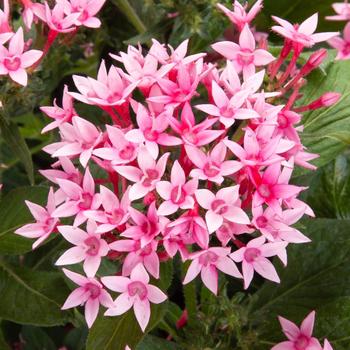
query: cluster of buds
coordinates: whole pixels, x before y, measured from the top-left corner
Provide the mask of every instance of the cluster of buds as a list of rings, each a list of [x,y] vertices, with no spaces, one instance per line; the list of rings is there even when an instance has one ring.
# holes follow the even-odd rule
[[[9,0],[4,0],[4,9],[0,11],[0,75],[7,75],[15,82],[23,86],[27,85],[28,76],[27,71],[32,71],[37,67],[48,52],[56,37],[61,33],[68,33],[76,31],[79,26],[95,28],[100,27],[100,20],[95,16],[104,4],[105,0],[56,0],[53,8],[50,8],[47,2],[43,4],[29,0],[21,0],[22,8],[22,18],[25,28],[19,27],[15,33],[12,25],[10,4]],[[36,22],[37,25],[40,21],[43,27],[43,31],[47,38],[46,42],[40,50],[30,48],[32,44],[32,39],[24,41],[24,30],[29,31]]]
[[[249,25],[262,6],[259,0],[249,12],[236,1],[232,11],[220,6],[239,31],[239,43],[224,41],[211,46],[223,57],[215,64],[207,62],[205,53],[187,55],[188,40],[176,48],[168,47],[154,40],[148,52],[144,53],[141,47],[128,46],[128,51],[110,55],[118,63],[107,68],[104,61],[100,66],[97,78],[73,76],[77,92],[64,89],[62,106],[42,107],[42,111],[53,120],[43,131],[58,128],[61,139],[43,149],[57,160],[49,170],[42,170],[41,174],[53,183],[46,207],[26,202],[36,221],[19,229],[15,233],[36,239],[33,248],[57,232],[72,245],[55,263],[60,266],[83,263],[84,276],[64,268],[65,275],[79,286],[66,300],[63,309],[85,304],[85,316],[89,327],[93,324],[101,304],[108,309],[104,315],[117,316],[132,308],[141,327],[144,331],[150,319],[150,303],[162,303],[167,297],[153,282],[160,277],[160,265],[178,254],[188,266],[183,283],[189,283],[200,275],[205,286],[216,295],[218,291],[218,274],[223,273],[244,281],[244,289],[249,288],[255,272],[270,281],[279,282],[279,278],[271,259],[276,256],[287,266],[287,245],[310,242],[309,238],[292,226],[305,214],[313,217],[313,210],[297,197],[304,188],[289,183],[295,166],[315,169],[309,162],[318,156],[306,151],[300,140],[302,115],[293,107],[307,74],[318,66],[324,57],[324,50],[312,55],[304,67],[299,68],[297,59],[304,48],[337,35],[337,33],[313,34],[317,24],[316,14],[297,27],[275,17],[281,25],[272,28],[285,37],[285,44],[277,61],[268,51],[266,38],[257,42]],[[78,115],[74,107],[75,100],[102,109],[111,119],[108,125],[98,126]],[[98,272],[102,259],[119,260],[121,269],[117,276],[103,276]],[[330,93],[302,110],[324,107],[336,102],[338,94]],[[292,49],[294,54],[288,66],[283,65]],[[114,302],[108,290],[119,293]],[[71,218],[71,225],[61,224],[67,218]]]
[[[334,3],[332,6],[337,15],[327,16],[326,19],[330,21],[346,21],[347,23],[345,26],[343,33],[343,36],[338,36],[333,38],[328,41],[329,45],[337,50],[337,54],[336,59],[341,60],[345,60],[350,59],[350,5],[347,0],[343,3]]]

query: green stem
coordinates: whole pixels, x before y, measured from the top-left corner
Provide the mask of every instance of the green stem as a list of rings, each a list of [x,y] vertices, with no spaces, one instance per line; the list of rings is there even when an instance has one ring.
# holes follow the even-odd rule
[[[122,12],[139,33],[142,34],[146,31],[146,28],[144,24],[133,8],[128,1],[129,0],[112,0],[112,4],[113,2]]]

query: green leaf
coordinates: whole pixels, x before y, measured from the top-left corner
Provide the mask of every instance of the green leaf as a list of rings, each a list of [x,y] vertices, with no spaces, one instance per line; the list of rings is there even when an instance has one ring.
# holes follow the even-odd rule
[[[266,282],[252,300],[250,307],[250,321],[260,335],[260,340],[264,343],[269,344],[283,340],[283,335],[276,317],[279,315],[298,323],[312,310],[320,311],[316,321],[322,323],[333,319],[333,325],[346,320],[340,320],[340,316],[333,312],[322,312],[327,308],[331,311],[336,302],[340,305],[342,300],[348,300],[350,296],[350,275],[349,271],[350,261],[350,220],[322,219],[309,219],[304,222],[305,226],[304,232],[308,234],[312,240],[311,244],[294,245],[288,249],[288,264],[287,268],[277,267],[278,273],[281,279],[281,284]],[[332,335],[332,328],[323,329],[323,334],[317,333],[320,337]],[[271,348],[262,346],[261,349],[269,349]]]
[[[311,206],[315,212],[317,217],[339,218],[350,219],[350,207],[349,203],[350,193],[350,155],[348,151],[346,153],[339,155],[336,159],[326,166],[319,169],[316,177],[311,181],[310,188],[307,193],[307,201]]]
[[[144,336],[137,322],[132,309],[120,316],[111,317],[100,315],[89,332],[86,349],[89,350],[125,350],[126,344],[132,348],[133,348],[141,341]],[[163,317],[167,308],[167,302],[157,305],[152,305],[151,312],[151,318],[146,330],[146,333],[156,326]]]
[[[0,349],[5,350],[10,350],[10,346],[7,343],[4,337],[2,329],[0,329]]]
[[[33,221],[32,217],[24,202],[26,199],[42,205],[46,202],[48,188],[39,186],[34,186],[32,187],[22,187],[11,191],[1,199],[0,204],[0,254],[22,254],[30,251],[33,241],[27,238],[15,234],[14,231],[21,226]]]
[[[169,288],[173,279],[174,270],[173,267],[173,261],[174,260],[170,259],[169,260],[160,264],[160,278],[157,280],[153,280],[153,284],[156,284],[161,290],[165,291]]]
[[[304,97],[300,104],[307,104],[318,98],[326,92],[340,92],[342,96],[338,103],[328,108],[309,112],[304,114],[302,121],[304,127],[304,131],[301,135],[303,144],[307,147],[310,152],[320,154],[320,158],[316,159],[313,163],[318,166],[322,166],[335,158],[340,153],[344,150],[350,137],[350,61],[331,61],[325,68],[326,75],[316,72],[308,77],[308,83],[302,90]]]
[[[146,335],[142,341],[137,345],[136,350],[181,350],[181,348],[174,343],[161,338],[150,335]]]
[[[16,267],[0,262],[0,318],[22,324],[28,324],[40,326],[51,326],[64,324],[72,320],[72,311],[63,311],[60,309],[65,299],[69,295],[69,290],[64,281],[60,273],[32,271],[33,270],[23,267]]]
[[[57,348],[55,344],[45,331],[37,327],[29,326],[25,326],[22,328],[21,335],[23,340],[25,344],[24,345],[23,350],[56,350]]]
[[[13,153],[16,154],[23,164],[27,173],[30,184],[34,184],[34,177],[33,164],[30,151],[27,145],[16,124],[11,122],[5,118],[3,109],[1,109],[0,116],[0,126],[1,134],[4,139],[8,145],[12,148]]]

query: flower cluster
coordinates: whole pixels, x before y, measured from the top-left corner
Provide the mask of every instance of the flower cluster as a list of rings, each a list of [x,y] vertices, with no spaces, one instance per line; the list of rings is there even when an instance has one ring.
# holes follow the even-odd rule
[[[249,12],[236,1],[232,11],[220,6],[239,31],[239,42],[221,41],[211,47],[223,57],[216,64],[207,61],[204,53],[188,55],[188,40],[176,48],[168,47],[155,40],[146,54],[141,47],[128,46],[128,51],[110,55],[118,63],[109,67],[102,61],[96,78],[73,76],[77,92],[64,89],[62,106],[42,107],[42,111],[53,120],[42,132],[58,128],[59,140],[43,149],[56,160],[51,169],[40,171],[57,189],[51,188],[46,208],[26,202],[36,221],[17,230],[17,234],[36,239],[33,248],[57,231],[72,245],[55,263],[60,266],[82,263],[85,276],[63,269],[66,276],[79,286],[67,299],[64,309],[84,304],[87,323],[90,327],[97,316],[100,304],[107,308],[106,316],[120,315],[132,307],[143,331],[150,319],[150,303],[162,303],[167,297],[153,282],[160,277],[160,264],[178,254],[189,266],[183,280],[184,285],[200,275],[205,286],[215,294],[218,290],[218,272],[244,280],[244,288],[249,288],[255,272],[270,281],[280,282],[271,258],[276,257],[287,265],[287,246],[292,243],[305,243],[311,241],[293,226],[304,214],[313,216],[312,209],[297,197],[304,188],[289,183],[295,166],[316,169],[309,161],[318,156],[307,152],[301,141],[301,112],[328,106],[338,101],[339,94],[329,92],[306,106],[293,107],[307,75],[325,59],[324,50],[316,51],[301,68],[297,60],[304,48],[338,35],[334,33],[314,34],[317,23],[316,14],[297,27],[277,17],[274,30],[285,37],[285,44],[277,60],[269,53],[265,36],[257,40],[249,24],[262,6],[259,0]],[[98,107],[110,117],[111,123],[98,126],[78,115],[74,107],[74,101]],[[113,276],[102,276],[98,273],[102,259],[118,260],[121,264],[120,274]],[[120,293],[113,302],[108,290]],[[293,55],[288,66],[284,64],[291,50]],[[68,226],[66,218],[72,218]]]
[[[328,41],[329,45],[337,50],[338,53],[336,59],[343,60],[350,59],[350,4],[346,1],[343,3],[334,3],[332,6],[337,15],[327,16],[326,19],[330,21],[346,21],[347,23],[345,26],[343,33],[343,37],[339,36],[333,38]]]
[[[315,318],[315,311],[312,311],[302,322],[300,328],[292,322],[282,317],[279,317],[279,321],[281,325],[283,332],[288,339],[289,340],[280,343],[274,346],[271,350],[333,350],[331,345],[327,339],[324,340],[324,347],[322,347],[318,339],[312,336],[314,326]]]
[[[21,0],[22,8],[22,18],[25,28],[19,27],[15,33],[11,21],[11,12],[9,0],[4,0],[4,9],[0,11],[0,75],[8,75],[15,82],[23,86],[27,85],[28,76],[27,73],[28,69],[34,70],[46,54],[59,33],[66,33],[76,31],[79,26],[84,26],[94,28],[98,28],[101,24],[96,15],[104,4],[105,0],[56,0],[52,9],[47,3],[33,2],[30,0]],[[47,32],[47,41],[41,50],[31,49],[32,39],[24,40],[24,29],[29,30],[33,27],[33,23],[42,22],[44,32]]]

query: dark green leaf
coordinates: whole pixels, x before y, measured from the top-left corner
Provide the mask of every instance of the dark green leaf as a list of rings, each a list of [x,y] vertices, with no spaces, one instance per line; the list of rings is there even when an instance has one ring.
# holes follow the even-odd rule
[[[288,249],[288,264],[286,268],[279,267],[278,272],[281,279],[281,285],[268,282],[257,292],[251,304],[250,317],[251,323],[257,328],[262,340],[272,343],[277,341],[281,341],[283,337],[277,318],[278,314],[298,323],[312,310],[320,311],[317,318],[318,322],[327,322],[335,324],[345,322],[337,312],[330,313],[321,311],[326,309],[330,310],[335,309],[335,302],[339,304],[350,297],[350,276],[349,272],[350,260],[350,220],[323,219],[305,220],[305,227],[304,232],[310,236],[312,243],[301,245],[294,245]],[[321,337],[331,335],[334,328],[323,329],[323,334],[317,333]],[[261,349],[271,349],[266,346]]]
[[[140,342],[136,348],[136,350],[181,350],[181,348],[174,343],[161,338],[150,335],[146,335],[142,341]]]
[[[30,184],[34,184],[34,179],[33,164],[30,151],[27,145],[16,124],[13,123],[6,119],[3,112],[0,111],[0,126],[1,134],[7,144],[11,147],[14,154],[20,159],[24,166],[26,170],[29,180]]]
[[[128,345],[132,348],[138,344],[144,336],[138,324],[132,309],[125,314],[114,317],[100,316],[95,322],[89,333],[87,341],[87,350],[125,350],[125,346]],[[167,308],[167,302],[157,305],[152,305],[151,318],[148,326],[146,330],[146,333],[156,326],[163,317]]]
[[[30,251],[33,241],[15,234],[14,231],[21,226],[33,221],[32,217],[24,202],[26,199],[32,201],[41,205],[46,204],[46,200],[48,191],[47,187],[35,186],[33,187],[26,187],[18,188],[10,192],[1,199],[0,204],[0,254],[22,254]]]
[[[42,326],[50,326],[64,324],[68,322],[72,319],[72,311],[60,311],[61,306],[68,295],[69,291],[60,273],[43,272],[35,271],[22,267],[14,267],[2,262],[0,264],[0,318],[22,324],[28,324]]]
[[[10,348],[5,339],[3,333],[1,329],[0,330],[0,349],[5,350],[10,350]]]
[[[22,329],[21,334],[24,344],[23,350],[56,350],[57,348],[52,339],[41,329],[37,327],[29,326],[24,326]]]

